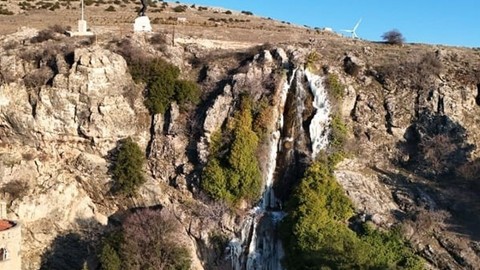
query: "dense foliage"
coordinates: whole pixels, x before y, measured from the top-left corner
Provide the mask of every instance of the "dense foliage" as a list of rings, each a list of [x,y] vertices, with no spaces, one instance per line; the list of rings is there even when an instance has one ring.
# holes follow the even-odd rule
[[[114,183],[113,191],[116,193],[120,193],[126,195],[134,195],[138,187],[144,183],[145,181],[142,170],[145,159],[144,153],[136,143],[129,137],[120,142],[120,143],[116,157],[111,170]]]
[[[189,252],[178,239],[177,235],[179,228],[173,217],[160,210],[144,209],[130,215],[123,224],[121,230],[112,233],[103,239],[101,249],[98,257],[101,265],[101,270],[107,270],[128,269],[135,270],[146,269],[185,270],[190,269],[191,259]]]
[[[349,220],[353,215],[352,203],[336,180],[333,172],[336,165],[347,156],[346,145],[348,138],[348,129],[341,116],[334,107],[331,118],[328,149],[319,155],[316,161],[307,169],[287,205],[287,216],[282,222],[280,231],[286,251],[285,264],[288,270],[321,269],[422,269],[422,262],[410,249],[397,230],[384,232],[363,224],[363,229],[358,233],[349,228]],[[336,76],[332,75],[327,78],[327,86],[330,91],[330,97],[339,102],[343,95],[343,87]]]
[[[252,126],[252,103],[250,99],[245,97],[242,100],[240,109],[235,116],[233,126],[231,132],[232,141],[227,147],[226,151],[221,151],[222,144],[220,140],[222,136],[217,134],[212,140],[211,155],[203,174],[202,181],[202,187],[212,198],[234,203],[241,199],[254,200],[259,197],[261,188],[261,175],[257,159],[255,153],[257,149],[259,139]]]
[[[129,63],[130,72],[133,78],[137,82],[145,82],[148,91],[146,97],[145,105],[152,114],[163,113],[167,110],[170,103],[176,101],[179,105],[183,105],[187,103],[198,103],[200,96],[200,90],[197,84],[193,82],[179,79],[180,71],[177,67],[159,58],[147,58],[140,61],[136,60]]]
[[[306,172],[288,206],[289,214],[282,224],[282,235],[286,249],[286,255],[285,262],[287,269],[422,269],[422,261],[412,253],[397,231],[389,232],[381,232],[366,225],[363,233],[358,235],[347,226],[347,221],[353,214],[352,205],[348,198],[335,180],[330,162],[325,158],[314,163]]]

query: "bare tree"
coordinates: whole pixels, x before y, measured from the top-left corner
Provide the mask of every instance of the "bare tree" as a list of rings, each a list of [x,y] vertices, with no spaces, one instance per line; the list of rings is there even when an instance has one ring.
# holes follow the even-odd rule
[[[165,210],[142,209],[130,215],[123,224],[124,242],[122,246],[123,263],[126,269],[138,270],[143,269],[150,269],[167,270],[174,269],[183,270],[190,269],[190,256],[188,251],[179,239],[178,236],[180,228],[172,214]]]
[[[400,31],[396,29],[394,29],[387,32],[382,35],[382,38],[386,43],[391,44],[401,45],[402,44],[405,42],[405,39]]]

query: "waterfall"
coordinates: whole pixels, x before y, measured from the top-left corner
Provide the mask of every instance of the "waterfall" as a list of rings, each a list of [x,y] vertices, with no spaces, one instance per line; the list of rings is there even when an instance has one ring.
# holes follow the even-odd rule
[[[327,92],[324,86],[323,78],[310,72],[306,69],[305,73],[308,83],[314,97],[313,106],[316,110],[315,114],[311,121],[309,128],[310,136],[312,147],[312,158],[315,159],[315,158],[321,150],[326,148],[328,144],[328,128],[330,124],[330,110],[331,106],[328,100]]]
[[[312,154],[313,158],[328,145],[328,134],[330,107],[325,89],[323,85],[323,78],[302,69],[294,69],[290,77],[284,84],[279,95],[279,99],[273,117],[277,119],[275,129],[270,136],[268,157],[264,177],[264,189],[262,197],[258,205],[250,210],[242,224],[239,237],[232,240],[229,246],[232,269],[237,270],[282,270],[281,261],[284,254],[282,243],[276,235],[276,227],[285,215],[281,208],[281,204],[274,194],[273,185],[276,172],[281,174],[283,169],[278,169],[298,161],[294,161],[294,152],[307,147],[303,128],[305,108],[305,102],[307,93],[304,87],[306,81],[313,95],[313,106],[315,110],[315,114],[310,123],[309,132],[312,145]],[[288,142],[292,144],[288,148],[282,149],[283,145]],[[289,115],[290,119],[284,119],[284,114]]]
[[[269,150],[264,182],[264,191],[259,205],[250,210],[242,226],[240,237],[232,240],[229,245],[230,253],[230,258],[233,270],[281,270],[282,268],[280,261],[284,254],[281,242],[275,235],[275,227],[285,214],[281,211],[279,202],[276,198],[273,191],[273,186],[277,157],[281,142],[280,139],[284,123],[283,112],[287,98],[287,94],[290,89],[297,70],[296,68],[292,74],[290,79],[286,81],[281,90],[277,107],[273,116],[277,118],[276,129],[271,135],[269,139]]]

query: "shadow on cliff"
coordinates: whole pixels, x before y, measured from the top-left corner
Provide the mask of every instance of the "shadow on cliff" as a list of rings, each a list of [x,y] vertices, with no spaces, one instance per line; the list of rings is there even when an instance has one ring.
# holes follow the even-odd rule
[[[431,212],[442,210],[448,211],[451,215],[446,221],[449,229],[458,233],[469,236],[473,240],[480,240],[480,228],[476,225],[480,223],[480,204],[477,199],[480,194],[480,188],[474,189],[480,179],[476,181],[469,180],[464,171],[470,172],[477,169],[480,174],[480,162],[470,165],[469,158],[475,146],[468,143],[466,129],[447,116],[426,112],[419,115],[416,121],[409,127],[404,135],[405,141],[397,144],[401,154],[394,163],[401,168],[395,172],[381,171],[383,170],[375,169],[394,182],[395,189],[393,195],[398,204],[407,212],[414,209],[408,207],[408,203]]]
[[[97,269],[98,263],[96,257],[95,243],[98,235],[101,231],[102,225],[96,220],[92,218],[86,219],[76,219],[74,223],[76,224],[77,228],[57,235],[50,245],[41,256],[41,270],[77,270],[86,269]]]
[[[81,270],[87,262],[88,257],[92,255],[92,250],[91,243],[79,234],[77,233],[66,233],[66,234],[57,236],[51,245],[51,247],[41,256],[41,270],[63,270],[67,269],[76,270]]]

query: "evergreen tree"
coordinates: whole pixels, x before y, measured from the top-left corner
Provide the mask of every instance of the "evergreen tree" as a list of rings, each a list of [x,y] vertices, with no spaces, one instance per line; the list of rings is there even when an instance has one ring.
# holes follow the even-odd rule
[[[112,169],[112,175],[114,182],[114,193],[121,193],[127,195],[134,195],[139,186],[145,182],[142,169],[145,161],[145,157],[143,152],[137,144],[129,137],[128,138],[120,142],[120,145],[117,156]]]

